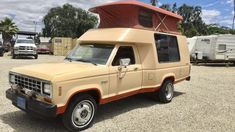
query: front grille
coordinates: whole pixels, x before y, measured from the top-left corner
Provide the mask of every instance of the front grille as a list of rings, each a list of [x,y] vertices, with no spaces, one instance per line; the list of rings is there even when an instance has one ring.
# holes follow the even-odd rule
[[[14,73],[15,79],[15,83],[13,84],[17,84],[20,88],[24,88],[27,89],[32,90],[37,93],[41,94],[42,92],[43,81],[39,80],[40,79],[35,79],[27,76],[19,75],[15,75]]]
[[[33,50],[33,47],[31,46],[21,46],[20,45],[19,50]]]
[[[25,50],[25,46],[21,46],[20,45],[19,50]]]

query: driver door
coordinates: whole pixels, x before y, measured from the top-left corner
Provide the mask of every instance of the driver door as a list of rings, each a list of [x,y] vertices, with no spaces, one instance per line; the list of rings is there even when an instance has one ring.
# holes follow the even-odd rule
[[[132,46],[128,46],[124,45],[126,46],[119,46],[115,56],[113,59],[109,69],[110,71],[110,85],[109,94],[110,96],[114,95],[118,95],[126,93],[133,91],[139,90],[141,88],[142,82],[142,68],[140,64],[138,55],[137,54],[136,55],[137,51],[136,47]],[[125,67],[121,67],[120,64],[120,59],[126,59],[128,58],[130,59],[130,63],[129,65]]]

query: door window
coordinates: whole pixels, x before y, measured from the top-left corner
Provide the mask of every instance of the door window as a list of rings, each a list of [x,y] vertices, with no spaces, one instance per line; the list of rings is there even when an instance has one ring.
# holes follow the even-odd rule
[[[135,63],[135,58],[134,51],[132,47],[133,46],[120,46],[114,59],[112,63],[112,66],[119,66],[120,64],[120,59],[128,58],[132,61],[130,61],[130,65],[136,64]]]

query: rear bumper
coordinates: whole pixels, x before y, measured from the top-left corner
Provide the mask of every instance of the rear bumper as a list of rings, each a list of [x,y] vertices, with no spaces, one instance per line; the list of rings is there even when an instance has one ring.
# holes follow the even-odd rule
[[[9,88],[6,92],[6,97],[10,100],[11,100],[13,105],[20,109],[33,114],[37,114],[42,116],[45,117],[56,117],[57,107],[56,105],[49,104],[42,102],[36,100],[31,97],[26,96],[14,91],[10,89]],[[25,109],[21,108],[17,105],[17,97],[20,97],[25,99]]]
[[[43,54],[44,53],[47,54],[45,53],[50,53],[50,51],[43,51],[39,50],[36,52],[41,53]]]

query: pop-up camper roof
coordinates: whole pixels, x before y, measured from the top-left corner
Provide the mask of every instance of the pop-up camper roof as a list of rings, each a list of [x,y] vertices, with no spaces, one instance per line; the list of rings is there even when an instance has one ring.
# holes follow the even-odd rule
[[[111,28],[120,27],[133,28],[144,29],[162,32],[166,32],[178,34],[180,33],[177,28],[177,23],[183,19],[182,16],[180,16],[176,14],[157,7],[147,4],[133,0],[129,1],[125,1],[115,2],[99,6],[89,9],[91,12],[99,14],[100,18],[100,23],[99,28]]]

